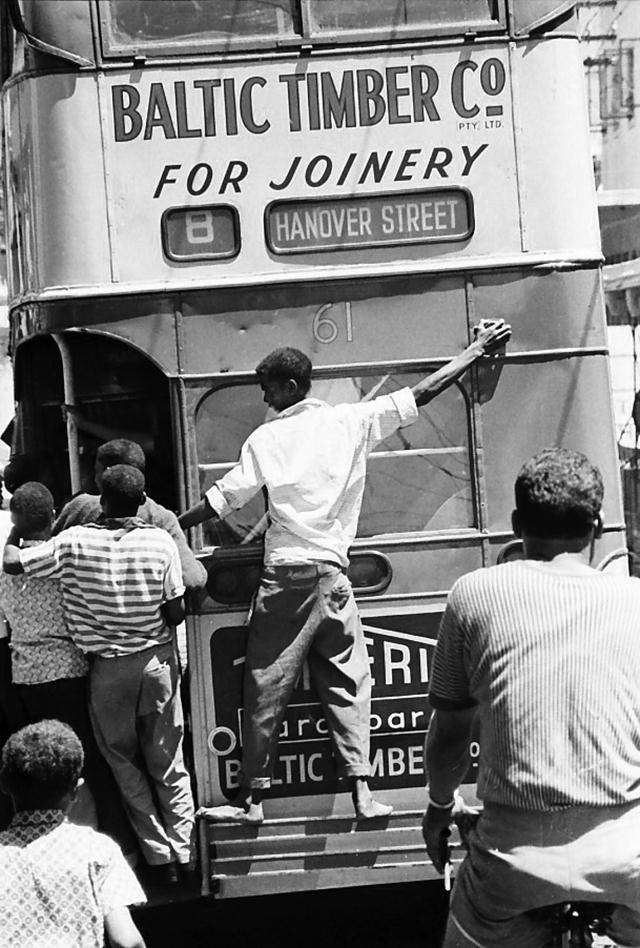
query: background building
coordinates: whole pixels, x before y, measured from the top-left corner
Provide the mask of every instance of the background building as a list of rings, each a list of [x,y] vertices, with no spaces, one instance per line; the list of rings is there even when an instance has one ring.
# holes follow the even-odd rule
[[[598,200],[603,254],[605,259],[604,280],[617,434],[622,471],[629,544],[636,557],[640,555],[640,475],[638,457],[640,418],[640,374],[638,362],[640,343],[640,123],[640,3],[634,0],[586,0],[579,4],[591,130],[593,161]]]

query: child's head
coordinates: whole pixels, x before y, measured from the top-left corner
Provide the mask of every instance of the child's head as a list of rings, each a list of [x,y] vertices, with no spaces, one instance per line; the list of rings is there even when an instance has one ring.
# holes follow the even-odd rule
[[[294,405],[308,394],[311,385],[312,363],[304,353],[292,347],[284,347],[272,351],[260,362],[255,371],[264,394],[264,402],[278,412]]]
[[[16,810],[47,809],[68,809],[74,797],[82,769],[84,758],[82,746],[74,731],[68,726],[56,720],[45,720],[25,727],[11,736],[3,748],[0,769],[0,787],[13,798]]]
[[[105,516],[111,518],[119,518],[135,516],[140,506],[144,503],[145,497],[144,491],[145,485],[145,479],[141,471],[132,465],[118,464],[108,468],[102,475],[102,485],[101,502]]]
[[[28,481],[16,489],[10,501],[10,509],[13,523],[18,529],[21,536],[26,539],[45,537],[50,534],[54,511],[54,501],[51,493],[45,485],[36,481]]]
[[[96,487],[102,491],[102,478],[106,470],[117,465],[127,465],[137,468],[144,476],[146,463],[144,451],[138,443],[125,439],[114,439],[101,445],[97,450],[95,463],[94,476]]]

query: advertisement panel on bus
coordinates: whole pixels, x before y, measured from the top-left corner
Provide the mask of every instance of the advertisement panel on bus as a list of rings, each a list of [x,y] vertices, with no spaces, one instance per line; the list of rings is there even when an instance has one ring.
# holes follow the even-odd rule
[[[13,202],[31,202],[39,218],[35,230],[18,241],[37,262],[32,286],[89,288],[100,282],[121,288],[259,281],[353,272],[375,263],[383,272],[450,267],[516,261],[525,253],[543,260],[597,256],[597,225],[591,200],[593,187],[589,166],[574,145],[584,133],[581,109],[567,112],[561,102],[581,97],[581,67],[574,40],[560,39],[511,48],[488,44],[366,53],[356,60],[347,55],[126,70],[112,69],[98,77],[52,75],[9,90],[10,103],[18,105],[31,138],[11,141]],[[35,138],[46,185],[36,202],[21,168]],[[527,204],[532,181],[538,196],[535,209]],[[573,190],[564,186],[570,167]],[[16,227],[26,217],[13,213]]]

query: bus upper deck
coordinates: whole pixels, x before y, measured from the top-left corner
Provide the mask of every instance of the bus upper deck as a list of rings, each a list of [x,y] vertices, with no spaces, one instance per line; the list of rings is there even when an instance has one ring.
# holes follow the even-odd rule
[[[82,45],[69,54],[87,64],[44,56],[25,42],[18,48],[26,60],[5,85],[11,300],[133,292],[366,276],[374,265],[377,275],[530,264],[585,264],[599,261],[597,218],[593,208],[588,132],[581,107],[568,109],[567,102],[582,102],[582,68],[575,35],[553,3],[516,4],[508,17],[503,5],[477,1],[471,8],[484,22],[461,16],[468,4],[302,3],[341,28],[299,37],[298,47],[258,35],[251,53],[236,36],[189,35],[174,47],[153,35],[152,25],[172,23],[172,3],[75,3],[71,19],[51,1],[18,5],[38,24],[67,25],[70,40],[83,29],[97,44],[90,58]],[[530,35],[520,9],[553,14],[548,33]],[[357,10],[369,27],[356,45],[346,8]],[[391,8],[405,10],[406,26],[389,27]],[[272,14],[297,4],[246,4]],[[443,7],[459,16],[458,26],[439,23]]]
[[[600,465],[606,481],[605,532],[596,552],[599,565],[617,569],[625,560],[599,269],[600,253],[579,50],[572,5],[551,0],[420,3],[416,0],[286,0],[206,4],[78,0],[74,4],[13,0],[14,60],[3,57],[7,242],[18,421],[15,451],[32,461],[60,500],[89,481],[96,441],[59,410],[70,403],[95,425],[121,432],[145,431],[149,442],[149,492],[168,506],[183,510],[234,463],[244,438],[266,418],[253,368],[268,351],[285,343],[306,351],[314,362],[314,393],[329,401],[352,401],[408,385],[461,350],[479,319],[504,316],[515,328],[506,356],[476,370],[425,410],[414,427],[380,445],[372,457],[350,571],[362,613],[375,682],[371,727],[373,787],[397,809],[389,824],[359,833],[333,774],[326,723],[309,681],[303,675],[281,734],[277,779],[261,831],[201,827],[204,877],[225,895],[429,876],[418,828],[425,777],[421,758],[430,656],[448,589],[459,575],[513,553],[510,519],[514,473],[528,456],[550,443],[579,448]],[[260,496],[222,528],[196,530],[192,541],[208,570],[206,595],[190,603],[189,644],[195,772],[200,804],[222,803],[233,795],[241,756],[242,678],[247,612],[259,573],[265,507]]]

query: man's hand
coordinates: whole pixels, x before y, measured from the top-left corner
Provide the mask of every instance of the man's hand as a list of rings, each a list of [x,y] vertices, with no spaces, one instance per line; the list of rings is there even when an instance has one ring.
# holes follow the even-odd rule
[[[504,319],[482,319],[478,325],[474,327],[474,335],[475,341],[482,349],[484,355],[491,355],[504,346],[509,340],[511,336],[511,328],[510,324],[505,323]]]
[[[24,572],[20,556],[20,550],[21,532],[18,526],[13,525],[11,530],[7,538],[3,556],[3,568],[5,572],[14,575],[18,575]]]
[[[458,379],[481,357],[493,354],[505,346],[511,335],[511,326],[505,323],[503,319],[481,320],[479,325],[474,328],[475,339],[462,352],[440,368],[412,387],[413,394],[418,407],[428,404],[431,400],[451,386]]]
[[[422,831],[428,854],[436,870],[440,873],[444,873],[444,855],[446,847],[443,843],[442,833],[448,833],[453,817],[453,807],[445,809],[435,807],[430,805],[423,816]]]

